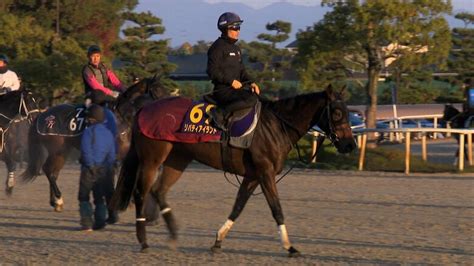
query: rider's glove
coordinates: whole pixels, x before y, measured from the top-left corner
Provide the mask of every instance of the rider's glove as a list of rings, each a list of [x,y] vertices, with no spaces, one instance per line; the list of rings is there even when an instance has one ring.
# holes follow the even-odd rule
[[[112,91],[111,94],[111,95],[113,98],[117,98],[120,94],[120,93],[116,91]]]
[[[252,91],[253,92],[257,94],[258,95],[260,94],[260,90],[258,85],[256,83],[252,83],[250,86]]]
[[[238,89],[242,88],[242,84],[241,82],[237,80],[233,80],[232,84],[231,85],[233,89]]]

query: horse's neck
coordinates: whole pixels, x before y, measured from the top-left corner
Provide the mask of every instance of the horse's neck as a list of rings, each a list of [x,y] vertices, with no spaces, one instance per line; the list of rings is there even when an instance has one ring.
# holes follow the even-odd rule
[[[325,91],[316,93],[301,95],[295,97],[273,102],[271,109],[276,114],[279,119],[283,119],[284,121],[283,125],[286,127],[288,132],[293,131],[297,131],[298,135],[291,139],[294,141],[300,138],[316,123],[323,111],[327,101]]]
[[[13,118],[17,115],[18,115],[20,110],[19,107],[19,97],[16,97],[16,94],[15,97],[8,97],[8,99],[2,99],[2,101],[0,103],[1,108],[0,109],[0,114],[9,118]]]

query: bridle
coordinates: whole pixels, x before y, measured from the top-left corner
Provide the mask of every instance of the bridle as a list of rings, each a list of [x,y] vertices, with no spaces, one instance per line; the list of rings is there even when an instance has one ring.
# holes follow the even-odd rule
[[[0,113],[0,117],[1,116],[5,118],[11,122],[15,122],[22,121],[29,118],[31,113],[39,113],[40,109],[39,108],[33,109],[28,109],[28,106],[26,102],[24,92],[20,92],[20,100],[18,109],[18,113],[13,117],[9,117],[6,115],[2,113]],[[36,100],[32,95],[31,99],[37,107],[37,105]],[[29,92],[25,92],[29,95],[31,95],[32,94]]]
[[[6,133],[10,127],[11,124],[25,120],[30,118],[30,114],[35,113],[39,113],[40,109],[39,108],[33,109],[28,109],[28,106],[26,102],[24,94],[25,93],[23,90],[21,93],[20,91],[20,101],[18,110],[18,114],[17,114],[13,117],[9,117],[2,113],[0,113],[0,116],[5,118],[9,121],[6,128],[4,128],[0,126],[0,152],[2,152],[3,151],[5,136]],[[32,95],[31,99],[37,107],[37,104],[35,99]],[[32,92],[26,92],[30,96]],[[31,123],[30,119],[27,121]]]

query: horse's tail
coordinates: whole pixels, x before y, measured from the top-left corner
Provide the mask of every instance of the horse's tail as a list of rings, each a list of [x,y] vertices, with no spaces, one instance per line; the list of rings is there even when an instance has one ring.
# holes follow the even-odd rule
[[[20,177],[23,181],[27,182],[31,182],[40,174],[40,170],[43,164],[44,160],[44,151],[42,145],[40,141],[40,136],[36,130],[36,118],[32,123],[29,129],[28,136],[28,159],[27,166],[26,170],[22,173]]]
[[[133,132],[130,146],[128,152],[123,160],[116,188],[111,201],[110,205],[111,209],[115,210],[119,210],[123,211],[127,208],[130,202],[132,195],[133,191],[135,190],[137,178],[137,173],[139,165],[139,160],[138,155],[136,151],[135,144],[133,139],[135,134]]]

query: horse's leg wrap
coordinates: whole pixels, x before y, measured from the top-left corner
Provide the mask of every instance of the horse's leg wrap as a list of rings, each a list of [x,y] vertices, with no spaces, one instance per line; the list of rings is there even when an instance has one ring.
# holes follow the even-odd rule
[[[288,256],[290,257],[294,257],[299,255],[299,251],[292,246],[289,240],[288,233],[285,225],[284,224],[280,224],[282,225],[279,225],[279,231],[281,239],[282,244],[285,250],[286,250],[289,252]]]
[[[219,230],[218,230],[216,238],[216,241],[220,241],[224,240],[224,239],[231,228],[235,222],[231,220],[229,218]]]
[[[216,239],[214,244],[211,248],[211,251],[215,253],[220,253],[221,251],[221,245],[223,240],[226,236],[229,231],[233,225],[234,221],[228,219],[224,224],[218,231],[216,234]]]
[[[10,172],[8,173],[7,184],[7,188],[9,188],[9,189],[14,187],[15,185],[15,177],[14,172]]]
[[[136,232],[137,238],[139,242],[141,245],[142,251],[146,250],[149,247],[147,243],[146,236],[146,231],[145,226],[146,218],[143,218],[139,217],[141,218],[136,218]]]

